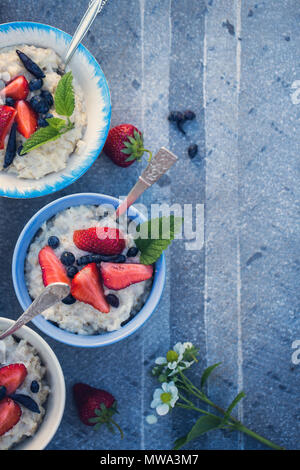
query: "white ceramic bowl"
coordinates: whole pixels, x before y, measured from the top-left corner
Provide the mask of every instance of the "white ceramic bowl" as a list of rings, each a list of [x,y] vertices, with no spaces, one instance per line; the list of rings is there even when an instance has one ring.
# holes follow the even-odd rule
[[[105,143],[110,125],[111,107],[109,89],[104,74],[96,60],[84,46],[80,45],[75,54],[70,64],[72,72],[83,91],[87,113],[87,128],[83,139],[86,144],[85,151],[78,155],[70,155],[66,169],[59,172],[52,173],[38,180],[28,179],[20,179],[13,175],[0,170],[0,196],[15,198],[31,198],[46,195],[62,189],[75,181],[86,172],[98,157]],[[52,48],[58,55],[63,56],[71,39],[70,35],[53,27],[43,24],[27,22],[14,22],[0,25],[0,48],[12,46],[19,44],[27,44],[39,47]]]
[[[36,433],[31,437],[27,438],[19,444],[12,448],[18,450],[43,450],[51,440],[55,434],[60,424],[63,415],[65,404],[65,383],[63,373],[61,367],[55,354],[49,346],[36,332],[25,326],[24,326],[13,335],[19,338],[24,339],[36,349],[41,359],[47,370],[45,377],[51,389],[46,405],[46,413]],[[0,317],[0,329],[4,330],[13,324],[12,320]]]

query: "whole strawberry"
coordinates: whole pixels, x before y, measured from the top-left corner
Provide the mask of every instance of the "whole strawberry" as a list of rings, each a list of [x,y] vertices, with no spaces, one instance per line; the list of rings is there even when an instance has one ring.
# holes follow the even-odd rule
[[[73,387],[73,392],[74,398],[78,411],[80,419],[86,426],[94,426],[95,430],[99,429],[103,424],[106,424],[109,430],[114,433],[114,426],[118,429],[123,439],[123,432],[119,425],[113,420],[112,416],[117,413],[117,403],[114,397],[110,393],[100,389],[95,388],[83,383],[76,383]]]
[[[143,137],[142,133],[134,126],[130,124],[122,124],[115,127],[110,130],[105,144],[103,149],[106,155],[117,165],[121,167],[127,167],[134,163],[135,159],[139,161],[145,152],[149,153],[151,160],[152,154],[149,150],[144,148]]]

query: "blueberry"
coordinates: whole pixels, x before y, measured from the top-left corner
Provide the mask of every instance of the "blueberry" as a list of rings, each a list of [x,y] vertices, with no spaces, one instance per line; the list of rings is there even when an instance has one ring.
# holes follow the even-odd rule
[[[118,255],[118,257],[117,257],[112,261],[115,263],[124,263],[126,260],[126,256],[124,255]]]
[[[29,87],[30,91],[35,91],[41,89],[43,85],[43,81],[40,77],[39,79],[35,78],[36,79],[32,79],[29,83]]]
[[[197,155],[198,151],[198,145],[196,144],[191,144],[188,149],[188,154],[191,159],[192,159]]]
[[[7,391],[5,386],[0,386],[0,401],[5,397],[6,393],[6,391]]]
[[[20,156],[21,154],[22,148],[23,150],[23,145],[22,144],[20,145],[19,146],[17,150],[18,155]],[[27,153],[26,153],[21,156],[23,156],[27,155]]]
[[[19,403],[31,411],[39,414],[40,412],[39,408],[36,402],[29,396],[22,394],[13,394],[9,396],[15,401]]]
[[[78,266],[82,266],[93,262],[93,260],[92,255],[85,255],[81,257],[76,261],[76,262]]]
[[[38,127],[47,127],[49,125],[47,121],[43,118],[39,117],[38,120]]]
[[[52,94],[47,90],[42,90],[40,94],[40,95],[46,102],[49,106],[50,109],[53,106],[54,102],[54,100]]]
[[[63,303],[67,305],[70,305],[75,303],[76,301],[76,299],[70,294],[62,300]]]
[[[138,253],[139,249],[136,247],[131,247],[127,252],[127,257],[135,257]]]
[[[71,266],[75,261],[75,256],[70,252],[65,251],[65,252],[62,253],[61,258],[60,258],[62,263],[66,266]]]
[[[38,95],[34,96],[30,99],[30,104],[34,111],[35,111],[38,113],[45,114],[49,111],[50,107],[45,99],[44,99],[40,96],[36,96]]]
[[[173,111],[169,113],[168,120],[172,122],[178,122],[183,120],[184,118],[183,113],[182,113],[178,111]]]
[[[75,266],[69,266],[67,269],[67,273],[68,277],[72,279],[78,272],[78,268]]]
[[[54,249],[58,247],[60,243],[60,241],[58,237],[54,236],[50,236],[48,240],[48,245],[52,248]]]
[[[112,294],[108,294],[106,297],[107,302],[113,307],[116,308],[120,307],[119,306],[119,299],[116,295]]]
[[[186,110],[183,114],[184,119],[187,120],[191,120],[195,119],[196,115],[193,111],[189,110]]]
[[[33,75],[37,78],[44,78],[45,76],[44,72],[41,69],[38,65],[34,62],[25,54],[21,51],[20,50],[16,50],[16,54],[17,53],[25,68]]]
[[[30,389],[32,393],[38,393],[38,392],[40,388],[39,383],[35,380],[34,379],[31,383]]]
[[[5,101],[5,104],[8,106],[13,107],[15,103],[15,100],[13,98],[9,97],[7,97]]]
[[[11,129],[6,149],[5,154],[3,168],[6,168],[11,165],[16,155],[16,135],[17,125],[18,124],[14,123],[11,128]]]

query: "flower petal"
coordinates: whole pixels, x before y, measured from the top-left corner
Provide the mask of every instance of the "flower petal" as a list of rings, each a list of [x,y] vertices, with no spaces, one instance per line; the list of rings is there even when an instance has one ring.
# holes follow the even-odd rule
[[[162,404],[160,405],[156,408],[156,410],[157,414],[161,416],[166,415],[169,411],[169,406],[166,404]]]
[[[156,424],[157,422],[158,421],[156,416],[152,414],[153,415],[148,415],[146,418],[147,423],[150,424]]]
[[[160,365],[167,364],[167,362],[166,358],[162,357],[158,357],[155,361],[156,364]]]

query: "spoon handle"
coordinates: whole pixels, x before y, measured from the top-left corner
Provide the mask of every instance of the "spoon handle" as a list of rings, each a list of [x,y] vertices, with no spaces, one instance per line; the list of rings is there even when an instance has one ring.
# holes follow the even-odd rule
[[[32,303],[24,313],[20,316],[16,322],[3,333],[0,336],[0,340],[12,334],[24,325],[30,321],[36,316],[40,314],[48,308],[59,302],[67,296],[70,292],[70,288],[67,284],[63,283],[54,283],[47,286],[42,292]]]
[[[86,34],[96,17],[99,12],[101,11],[107,0],[94,0],[90,2],[90,3],[88,8],[83,17],[74,34],[71,42],[64,59],[65,68],[72,58],[78,46]]]
[[[116,218],[120,217],[141,195],[141,194],[155,183],[164,174],[169,170],[172,165],[176,162],[178,158],[174,154],[165,148],[163,146],[154,157],[153,157],[148,165],[139,178],[137,182],[128,195],[125,199],[119,206],[116,211]]]

